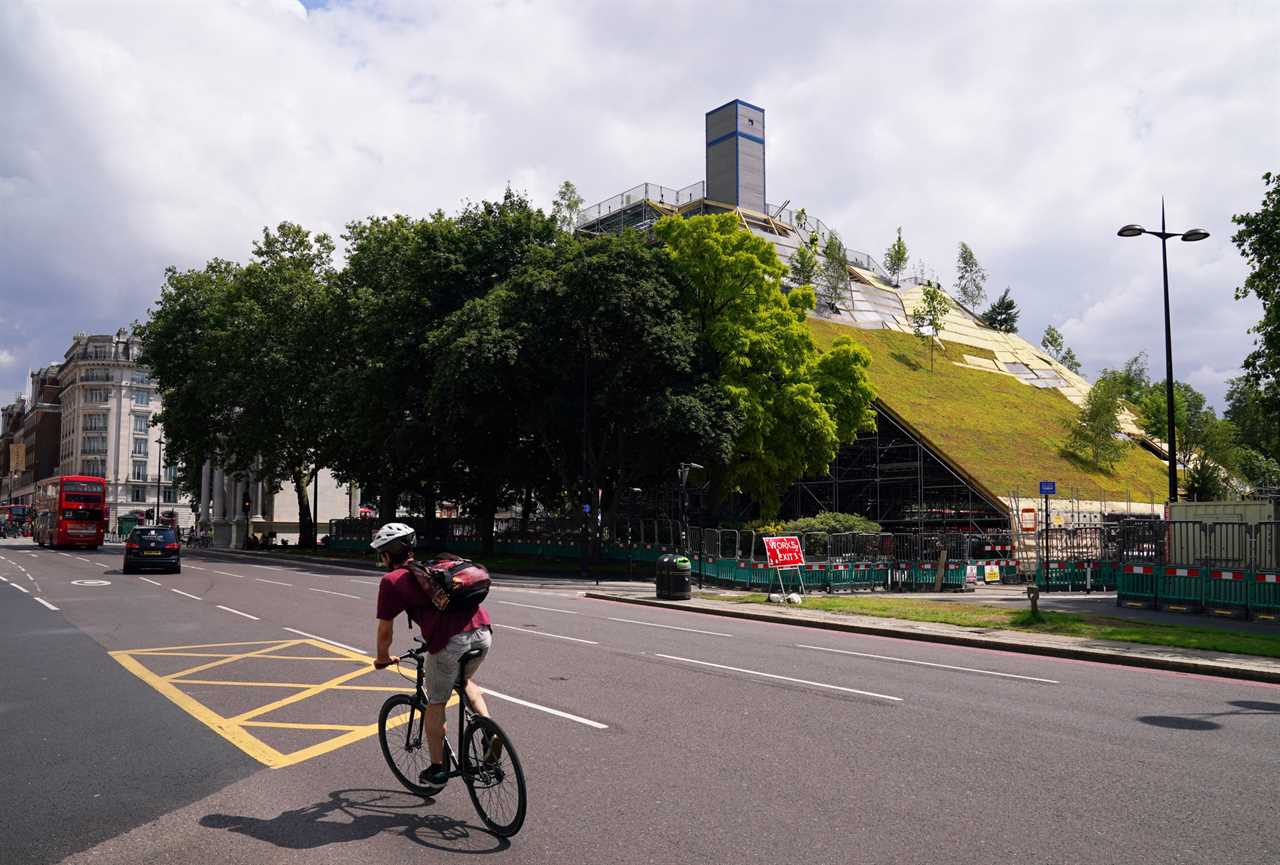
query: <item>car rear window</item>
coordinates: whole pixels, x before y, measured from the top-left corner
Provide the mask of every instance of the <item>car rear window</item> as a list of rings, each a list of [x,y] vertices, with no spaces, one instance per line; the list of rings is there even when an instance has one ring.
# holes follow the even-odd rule
[[[132,533],[132,539],[136,541],[141,541],[145,540],[150,541],[173,542],[176,538],[173,530],[169,528],[145,528],[143,529],[134,529]]]

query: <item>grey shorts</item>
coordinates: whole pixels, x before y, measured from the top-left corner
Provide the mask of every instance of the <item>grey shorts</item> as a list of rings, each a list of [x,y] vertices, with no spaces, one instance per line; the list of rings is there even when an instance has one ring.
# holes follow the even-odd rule
[[[458,676],[460,656],[473,649],[482,649],[482,654],[468,664],[466,676],[469,680],[483,661],[492,645],[492,635],[489,627],[482,627],[476,630],[461,632],[450,639],[442,650],[429,656],[425,671],[425,688],[429,705],[447,703]]]

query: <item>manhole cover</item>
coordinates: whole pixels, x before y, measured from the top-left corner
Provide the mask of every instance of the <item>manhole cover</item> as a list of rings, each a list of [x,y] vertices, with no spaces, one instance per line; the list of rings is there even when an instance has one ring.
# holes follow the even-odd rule
[[[98,587],[110,585],[110,581],[89,579],[90,580],[73,580],[72,584],[77,586]]]

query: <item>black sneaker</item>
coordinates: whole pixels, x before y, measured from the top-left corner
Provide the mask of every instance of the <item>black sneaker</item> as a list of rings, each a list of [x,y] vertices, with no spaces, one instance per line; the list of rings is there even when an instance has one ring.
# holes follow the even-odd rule
[[[446,785],[449,778],[448,772],[443,764],[433,764],[429,767],[421,771],[419,777],[419,783],[426,786],[442,788]]]

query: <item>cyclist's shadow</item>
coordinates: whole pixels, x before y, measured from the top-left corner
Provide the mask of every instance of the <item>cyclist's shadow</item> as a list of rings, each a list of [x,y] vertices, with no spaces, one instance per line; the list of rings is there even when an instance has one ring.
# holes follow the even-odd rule
[[[508,849],[510,841],[492,834],[486,830],[443,815],[422,813],[422,805],[433,801],[400,791],[369,789],[331,791],[327,800],[284,812],[271,819],[214,813],[199,819],[200,826],[223,829],[288,849],[311,849],[337,843],[368,840],[380,834],[394,832],[422,846],[458,853],[492,853]],[[349,819],[334,819],[344,813]]]

